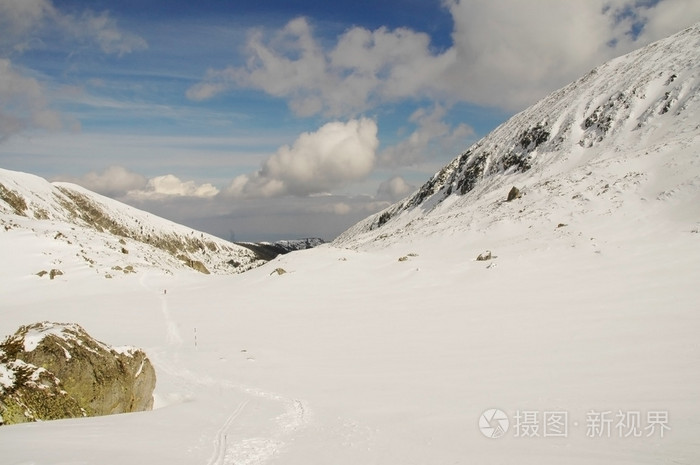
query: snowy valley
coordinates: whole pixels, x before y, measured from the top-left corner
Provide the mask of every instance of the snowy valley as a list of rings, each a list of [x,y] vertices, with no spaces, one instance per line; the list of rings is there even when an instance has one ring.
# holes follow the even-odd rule
[[[699,463],[700,303],[700,24],[689,29],[606,64],[512,118],[449,164],[410,197],[354,226],[331,243],[282,255],[264,264],[248,249],[123,206],[72,185],[52,184],[30,175],[0,169],[0,335],[11,335],[19,326],[47,320],[79,324],[101,342],[142,348],[154,366],[157,379],[153,412],[0,426],[0,462],[8,464],[347,464],[531,463],[546,464]],[[50,278],[36,273],[54,269],[64,273]],[[212,274],[198,273],[198,262]],[[507,200],[513,186],[520,194]],[[489,250],[490,260],[476,260]]]

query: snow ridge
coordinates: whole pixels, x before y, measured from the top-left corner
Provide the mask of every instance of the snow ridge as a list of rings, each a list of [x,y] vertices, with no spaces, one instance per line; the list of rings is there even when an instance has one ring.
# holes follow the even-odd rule
[[[478,196],[502,188],[523,173],[531,173],[531,179],[558,164],[561,173],[574,165],[593,162],[597,158],[639,150],[669,138],[691,138],[698,133],[697,115],[700,96],[700,22],[692,27],[629,54],[612,60],[593,70],[585,76],[546,97],[538,103],[516,115],[472,146],[437,173],[414,194],[357,224],[336,239],[335,245],[350,246],[379,237],[389,222],[406,222],[408,218],[428,213],[451,196],[463,196],[471,192]],[[408,213],[417,209],[423,212]]]
[[[65,254],[58,261],[63,267],[68,259],[74,266],[78,264],[103,271],[97,271],[107,277],[113,277],[123,273],[127,274],[143,267],[155,267],[170,272],[181,269],[193,269],[203,273],[231,274],[246,271],[263,263],[250,249],[189,228],[126,205],[73,184],[60,182],[52,183],[33,175],[0,169],[0,233],[20,235],[22,231],[32,233],[37,241],[37,248],[48,255],[60,242]]]

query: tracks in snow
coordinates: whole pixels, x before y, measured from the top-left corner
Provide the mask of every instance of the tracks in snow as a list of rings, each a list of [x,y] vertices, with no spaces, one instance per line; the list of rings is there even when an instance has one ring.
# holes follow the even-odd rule
[[[208,374],[196,373],[174,361],[173,354],[177,360],[179,351],[183,349],[182,342],[177,323],[171,316],[168,305],[167,294],[161,290],[154,290],[146,284],[147,274],[143,274],[139,282],[143,288],[156,294],[160,301],[160,308],[166,327],[166,342],[170,349],[152,351],[149,356],[159,372],[165,373],[174,378],[178,378],[190,387],[197,386],[200,393],[215,389],[220,395],[227,391],[234,395],[228,398],[233,399],[242,395],[248,398],[239,403],[218,429],[212,440],[213,452],[206,465],[259,465],[267,463],[285,447],[293,434],[308,424],[310,420],[309,410],[306,402],[249,386],[233,383],[227,380],[214,378]],[[240,437],[240,432],[234,441],[229,442],[229,432],[252,401],[258,407],[269,405],[273,406],[272,411],[283,410],[280,415],[262,418],[269,419],[261,430],[259,421],[255,421],[251,428],[245,428],[248,433],[256,432],[263,433],[258,436]],[[186,398],[194,400],[189,394]],[[269,413],[271,408],[265,407]]]
[[[226,444],[227,438],[226,432],[237,418],[238,418],[250,400],[245,400],[239,404],[235,410],[231,414],[217,432],[214,442],[214,452],[207,465],[224,465],[226,456],[227,446]]]
[[[166,341],[168,345],[182,345],[183,341],[176,323],[172,318],[169,311],[166,291],[164,289],[163,293],[158,295],[161,305],[161,310],[166,326]],[[145,289],[149,291],[156,292],[148,286],[145,282],[148,272],[141,275],[139,281],[140,285]]]

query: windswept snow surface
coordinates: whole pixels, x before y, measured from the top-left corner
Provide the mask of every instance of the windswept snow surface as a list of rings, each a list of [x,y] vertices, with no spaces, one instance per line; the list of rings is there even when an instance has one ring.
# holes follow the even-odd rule
[[[231,464],[402,464],[513,463],[524,464],[700,464],[700,279],[700,144],[696,98],[689,98],[680,118],[653,121],[661,129],[642,133],[620,131],[618,139],[573,151],[529,171],[485,179],[466,195],[451,195],[407,209],[378,229],[357,228],[335,243],[285,255],[243,274],[222,276],[146,267],[109,281],[96,273],[68,273],[51,281],[31,274],[47,260],[27,227],[0,230],[0,334],[12,334],[20,325],[40,321],[76,322],[104,343],[144,348],[157,371],[156,406],[153,412],[0,427],[0,456],[3,464]],[[504,201],[512,184],[522,187],[522,198]],[[64,243],[53,241],[53,253],[60,254]],[[474,260],[489,249],[493,260]]]

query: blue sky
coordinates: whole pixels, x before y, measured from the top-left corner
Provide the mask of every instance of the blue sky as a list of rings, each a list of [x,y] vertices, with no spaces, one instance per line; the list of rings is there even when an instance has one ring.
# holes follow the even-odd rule
[[[690,0],[543,0],[536,2],[520,0],[471,1],[467,0],[309,1],[41,0],[0,0],[0,167],[29,172],[51,179],[72,181],[132,205],[220,236],[240,240],[267,240],[313,236],[331,239],[359,220],[410,193],[444,165],[507,118],[603,62],[682,29],[700,19],[700,4]]]

